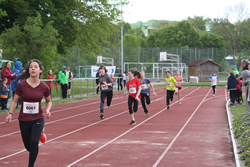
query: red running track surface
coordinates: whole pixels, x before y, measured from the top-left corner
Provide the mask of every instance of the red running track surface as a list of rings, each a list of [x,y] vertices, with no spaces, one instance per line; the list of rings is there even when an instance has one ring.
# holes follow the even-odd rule
[[[166,109],[166,92],[161,88],[156,88],[157,96],[151,95],[151,104],[147,106],[149,113],[149,117],[145,117],[141,104],[135,116],[137,125],[128,125],[131,120],[127,107],[127,98],[121,93],[114,95],[111,107],[105,107],[104,113],[105,119],[100,121],[99,114],[100,98],[95,98],[52,106],[52,119],[45,119],[45,132],[48,139],[46,143],[40,145],[35,167],[82,166],[86,167],[101,166],[129,166],[144,167],[159,166],[164,167],[168,166],[173,167],[185,166],[189,167],[224,166],[235,166],[233,152],[230,139],[226,113],[225,109],[226,97],[226,93],[224,88],[217,88],[217,92],[215,97],[212,96],[211,88],[206,87],[200,88],[183,88],[182,93],[182,104],[178,105],[176,96],[169,110]],[[18,113],[14,113],[13,121],[7,124],[3,122],[6,115],[4,114],[0,115],[0,151],[0,166],[9,166],[14,167],[27,166],[28,160],[28,153],[24,148],[19,130],[19,127],[17,119]]]

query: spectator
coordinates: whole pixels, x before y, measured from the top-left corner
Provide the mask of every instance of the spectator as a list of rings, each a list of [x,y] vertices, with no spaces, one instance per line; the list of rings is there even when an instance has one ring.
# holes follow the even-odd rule
[[[59,73],[59,80],[61,87],[62,97],[63,99],[67,98],[67,89],[68,79],[66,71],[66,66],[63,66],[61,71]]]
[[[118,86],[118,91],[120,86],[121,90],[123,90],[122,82],[123,78],[123,74],[121,72],[118,77],[119,77],[117,80]]]
[[[111,78],[114,83],[115,81],[115,80],[113,76],[113,74],[111,74],[110,77]]]
[[[123,79],[123,84],[125,85],[123,85],[125,89],[126,85],[126,71],[124,71],[123,75],[122,73]]]
[[[235,76],[237,80],[238,83],[236,88],[237,92],[237,98],[236,99],[237,103],[235,103],[240,105],[243,104],[242,91],[242,83],[240,79],[240,77],[237,73]]]
[[[10,89],[7,88],[7,84],[6,86],[8,80],[6,79],[8,78],[3,78],[2,83],[1,91],[2,89],[1,94],[2,102],[1,106],[3,111],[6,112],[7,112],[7,100]]]
[[[100,84],[99,83],[99,70],[96,74],[96,85]],[[96,90],[96,94],[100,93],[99,92],[99,87],[97,87]]]
[[[243,85],[245,85],[246,99],[247,114],[250,115],[250,71],[248,70],[249,64],[248,60],[247,59],[243,59],[241,62],[242,68],[243,68],[243,72],[241,74],[243,81],[244,79]]]
[[[234,77],[234,72],[232,71],[230,71],[230,77],[228,78],[227,87],[230,92],[231,106],[233,107],[235,106],[235,102],[237,95],[236,86],[237,88],[238,80],[237,82],[235,75]]]
[[[54,88],[54,81],[47,81],[47,84],[50,90],[50,97],[52,92],[52,91]],[[48,73],[47,80],[52,80],[56,79],[57,76],[55,74],[52,78],[52,70],[49,70]]]
[[[239,72],[236,65],[233,65],[233,69],[234,75],[238,74],[239,76]]]
[[[73,73],[70,71],[70,67],[68,65],[66,69],[68,79],[68,83],[67,92],[68,98],[70,98],[71,90],[71,81],[73,78]]]
[[[7,84],[7,89],[10,89],[11,83],[14,77],[18,75],[16,73],[12,73],[11,68],[10,70],[11,66],[11,62],[9,61],[7,61],[5,66],[2,70],[2,78],[7,78],[7,82],[6,86]],[[8,100],[10,96],[10,92],[9,90],[8,95],[6,106],[8,104]]]
[[[16,75],[11,83],[11,88],[13,93],[12,96],[13,94],[13,98],[17,87],[17,86],[21,81],[22,80],[17,80],[17,79],[22,73],[22,63],[20,61],[16,61],[15,66],[15,67],[16,68],[12,69],[12,73],[16,73],[18,75]],[[19,105],[21,105],[21,97],[20,97],[17,104],[16,108],[19,108],[18,104]]]

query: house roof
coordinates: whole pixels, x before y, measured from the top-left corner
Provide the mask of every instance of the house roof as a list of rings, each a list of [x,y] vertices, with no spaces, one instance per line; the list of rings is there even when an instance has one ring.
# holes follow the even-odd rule
[[[203,64],[207,62],[209,62],[216,65],[220,66],[220,65],[208,59],[200,59],[202,60],[197,60],[192,62],[186,65],[191,66],[197,66]]]

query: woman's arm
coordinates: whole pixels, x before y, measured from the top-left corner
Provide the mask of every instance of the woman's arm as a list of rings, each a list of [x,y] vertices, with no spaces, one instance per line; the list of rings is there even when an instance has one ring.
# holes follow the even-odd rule
[[[5,122],[7,123],[11,121],[12,117],[12,115],[17,105],[19,98],[20,97],[16,94],[15,94],[10,106],[9,113],[9,115],[5,118]]]
[[[47,118],[50,118],[51,114],[50,111],[52,104],[50,96],[46,97],[45,96],[46,104],[46,114]]]

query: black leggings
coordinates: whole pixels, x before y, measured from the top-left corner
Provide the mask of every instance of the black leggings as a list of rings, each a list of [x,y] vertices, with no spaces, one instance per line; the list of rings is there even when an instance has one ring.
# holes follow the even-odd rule
[[[128,99],[128,103],[129,113],[132,114],[134,113],[132,112],[137,112],[138,108],[138,101],[136,99],[131,96],[129,96]],[[132,104],[134,103],[134,105]],[[132,106],[133,105],[133,108]]]
[[[107,106],[110,106],[111,104],[112,99],[113,95],[113,91],[106,91],[108,92],[101,91],[101,97],[100,95],[101,101],[100,107],[101,113],[103,113],[104,107],[104,103],[106,96],[107,98]]]
[[[173,90],[174,91],[167,90],[167,95],[166,102],[168,107],[169,103],[169,99],[171,99],[171,102],[173,100],[173,96],[175,91]]]
[[[118,85],[118,91],[120,86],[121,90],[123,90],[122,80],[120,79],[119,78],[117,83],[118,83],[117,87]]]
[[[141,93],[141,103],[143,107],[145,113],[148,113],[148,111],[146,107],[145,100],[146,98],[146,103],[149,104],[150,104],[150,96],[147,94]]]
[[[233,104],[234,104],[237,97],[237,90],[236,89],[234,90],[230,90],[230,99]]]
[[[39,145],[40,138],[44,127],[44,118],[33,121],[19,121],[20,128],[23,141],[25,147],[29,153],[29,163],[28,167],[33,167],[38,154],[39,149],[38,145]]]
[[[214,85],[212,86],[213,92],[214,95],[216,92],[216,85]]]
[[[237,100],[239,104],[242,100],[243,103],[242,93],[242,90],[240,89],[235,90],[237,91]]]

